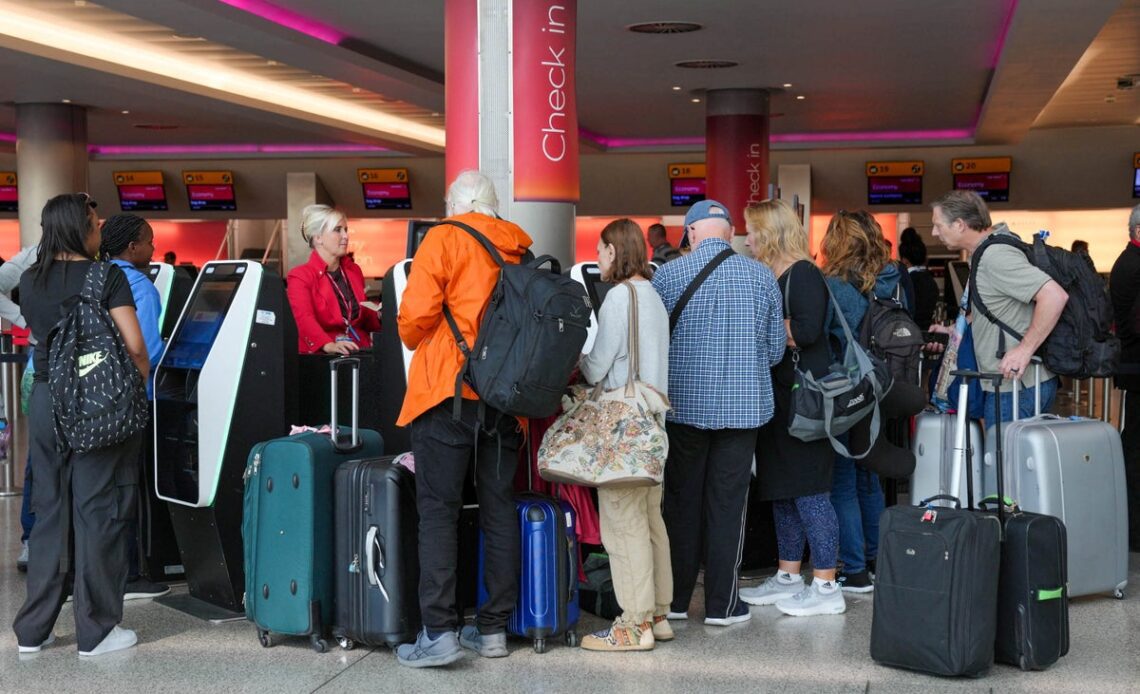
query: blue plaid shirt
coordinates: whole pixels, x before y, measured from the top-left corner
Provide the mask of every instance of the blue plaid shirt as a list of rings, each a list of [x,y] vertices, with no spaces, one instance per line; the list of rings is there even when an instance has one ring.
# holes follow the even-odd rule
[[[786,342],[780,289],[771,270],[764,264],[737,254],[718,266],[691,298],[680,317],[671,338],[669,354],[669,397],[672,405],[667,420],[703,429],[756,428],[773,418],[774,403],[770,368],[782,360]],[[663,265],[651,280],[670,314],[689,283],[712,258],[730,246],[720,238],[704,239],[692,253]]]

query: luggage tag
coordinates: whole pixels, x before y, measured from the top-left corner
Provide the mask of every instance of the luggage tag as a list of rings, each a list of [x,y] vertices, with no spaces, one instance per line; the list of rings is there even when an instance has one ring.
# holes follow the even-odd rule
[[[936,522],[937,516],[937,510],[932,507],[927,507],[921,519],[921,522],[926,523],[932,523]]]

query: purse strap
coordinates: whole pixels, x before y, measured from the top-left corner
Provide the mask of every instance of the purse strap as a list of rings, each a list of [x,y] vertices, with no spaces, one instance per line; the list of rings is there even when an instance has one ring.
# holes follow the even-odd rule
[[[640,357],[639,342],[639,319],[637,290],[631,281],[627,280],[621,283],[628,289],[630,296],[629,304],[628,351],[627,362],[628,366],[626,390],[627,395],[633,395],[635,381],[640,380],[639,361]]]

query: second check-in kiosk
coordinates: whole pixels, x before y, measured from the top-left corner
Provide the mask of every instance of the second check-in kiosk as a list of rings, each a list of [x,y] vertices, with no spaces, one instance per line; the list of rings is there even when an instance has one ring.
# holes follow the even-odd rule
[[[241,528],[244,472],[250,449],[258,442],[286,435],[296,413],[296,328],[286,298],[283,280],[254,261],[209,262],[200,273],[155,374],[155,482],[158,497],[168,502],[191,596],[234,613],[241,612],[244,580]]]

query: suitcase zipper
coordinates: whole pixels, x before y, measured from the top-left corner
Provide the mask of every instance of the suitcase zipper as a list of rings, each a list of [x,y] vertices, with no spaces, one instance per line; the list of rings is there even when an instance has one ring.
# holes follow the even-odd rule
[[[259,470],[260,465],[261,453],[258,452],[254,454],[253,462],[248,466],[247,466],[243,475],[243,482],[247,482],[251,477],[257,475]]]

